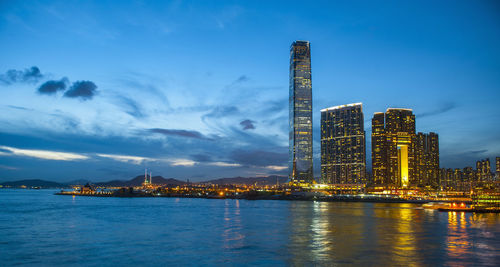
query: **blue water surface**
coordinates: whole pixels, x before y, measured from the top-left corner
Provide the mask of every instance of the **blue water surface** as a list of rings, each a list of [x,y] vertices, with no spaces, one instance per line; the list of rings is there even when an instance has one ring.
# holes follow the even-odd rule
[[[293,201],[264,201],[174,198],[113,198],[58,196],[53,194],[55,190],[0,189],[0,265],[57,266],[65,265],[80,266],[129,266],[133,265],[152,266],[227,266],[261,265],[266,266],[364,266],[500,266],[500,215],[445,212],[421,209],[419,205],[409,204],[356,203]]]

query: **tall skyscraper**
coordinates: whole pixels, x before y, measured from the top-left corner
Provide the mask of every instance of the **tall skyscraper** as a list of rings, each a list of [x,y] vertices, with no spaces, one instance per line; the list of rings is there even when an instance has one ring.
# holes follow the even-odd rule
[[[312,93],[310,43],[307,41],[296,41],[291,45],[290,54],[290,71],[289,94],[289,178],[291,182],[308,183],[314,182],[313,169],[313,150],[312,127]]]
[[[415,162],[415,147],[414,143],[416,135],[415,132],[415,117],[410,109],[404,109],[388,108],[385,114],[381,113],[375,113],[372,122],[372,167],[374,174],[374,181],[375,185],[403,187],[407,187],[410,185],[416,185]]]
[[[416,136],[415,143],[416,176],[416,181],[419,186],[431,186],[435,188],[439,187],[439,145],[438,134],[431,132],[427,134],[419,132]]]
[[[364,126],[364,119],[361,103],[337,106],[321,110],[321,178],[324,183],[337,184],[349,184],[366,183],[366,174],[365,135]]]

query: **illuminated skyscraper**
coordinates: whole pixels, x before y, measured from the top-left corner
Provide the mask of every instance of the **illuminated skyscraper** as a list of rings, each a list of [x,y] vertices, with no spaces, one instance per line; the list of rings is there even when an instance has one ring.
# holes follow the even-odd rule
[[[373,184],[378,185],[383,185],[389,182],[386,178],[387,176],[387,145],[385,131],[385,114],[382,112],[376,112],[372,120],[372,180]]]
[[[337,106],[321,110],[321,178],[324,183],[337,184],[346,184],[365,183],[366,169],[364,119],[361,103]]]
[[[384,113],[375,113],[372,122],[372,167],[374,175],[374,184],[377,185],[387,186],[406,187],[417,184],[415,170],[415,148],[414,141],[416,137],[415,130],[415,117],[410,109],[402,109],[390,108]]]
[[[431,186],[435,188],[439,187],[439,144],[438,135],[432,132],[428,134],[423,133],[419,132],[416,136],[415,143],[416,176],[416,183],[420,186]]]
[[[314,178],[313,173],[313,150],[312,127],[312,95],[311,70],[310,43],[307,41],[296,41],[291,45],[290,54],[290,72],[289,95],[289,179],[294,182],[309,183],[313,182]]]

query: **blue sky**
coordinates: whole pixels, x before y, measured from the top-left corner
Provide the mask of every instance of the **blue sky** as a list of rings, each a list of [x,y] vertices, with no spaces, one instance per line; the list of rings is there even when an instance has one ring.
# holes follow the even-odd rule
[[[392,107],[412,108],[416,115],[417,131],[439,133],[442,167],[455,168],[475,165],[476,160],[500,156],[500,108],[500,5],[495,1],[312,1],[306,4],[300,1],[1,1],[0,9],[0,181],[36,178],[63,181],[82,179],[97,181],[128,178],[141,174],[146,166],[156,175],[199,181],[222,177],[287,174],[289,47],[294,40],[311,40],[312,59],[315,168],[319,170],[319,110],[326,107],[357,102],[363,102],[368,146],[370,149],[371,120],[373,113]],[[371,151],[367,149],[368,165]]]

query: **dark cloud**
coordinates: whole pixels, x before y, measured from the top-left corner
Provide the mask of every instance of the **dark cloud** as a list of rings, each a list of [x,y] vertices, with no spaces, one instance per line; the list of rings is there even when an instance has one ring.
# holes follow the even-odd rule
[[[457,104],[453,102],[446,102],[448,103],[441,104],[437,109],[419,114],[418,114],[415,116],[419,119],[425,117],[438,115],[446,112],[456,108],[457,106]]]
[[[190,158],[197,162],[211,162],[212,160],[210,156],[206,154],[192,154],[194,155],[190,155]]]
[[[243,128],[243,130],[246,130],[255,129],[254,123],[255,123],[254,121],[247,119],[242,121],[241,120],[240,124]]]
[[[8,70],[5,74],[1,74],[0,77],[0,82],[6,85],[10,85],[10,84],[19,82],[34,83],[38,82],[43,76],[41,73],[39,68],[35,66],[31,67],[31,68],[23,70],[13,70],[15,69]]]
[[[66,77],[65,77],[60,80],[50,80],[44,83],[37,89],[38,93],[43,94],[54,94],[58,92],[59,91],[64,91],[66,88],[69,81]]]
[[[243,75],[239,77],[234,83],[240,83],[245,82],[249,80],[249,77],[245,76],[247,75]]]
[[[282,148],[283,152],[273,152],[261,150],[255,150],[251,151],[247,150],[235,150],[229,155],[233,162],[236,162],[244,165],[261,166],[277,165],[279,166],[284,165],[288,162],[288,157],[287,148]]]
[[[193,131],[174,129],[167,129],[157,128],[149,129],[149,131],[153,133],[157,133],[169,136],[177,136],[190,138],[203,139],[209,139],[199,132],[197,131]]]
[[[97,93],[96,88],[97,90],[97,87],[93,82],[89,81],[78,81],[73,83],[71,87],[69,89],[64,95],[65,97],[74,98],[79,98],[83,100],[90,100]]]

